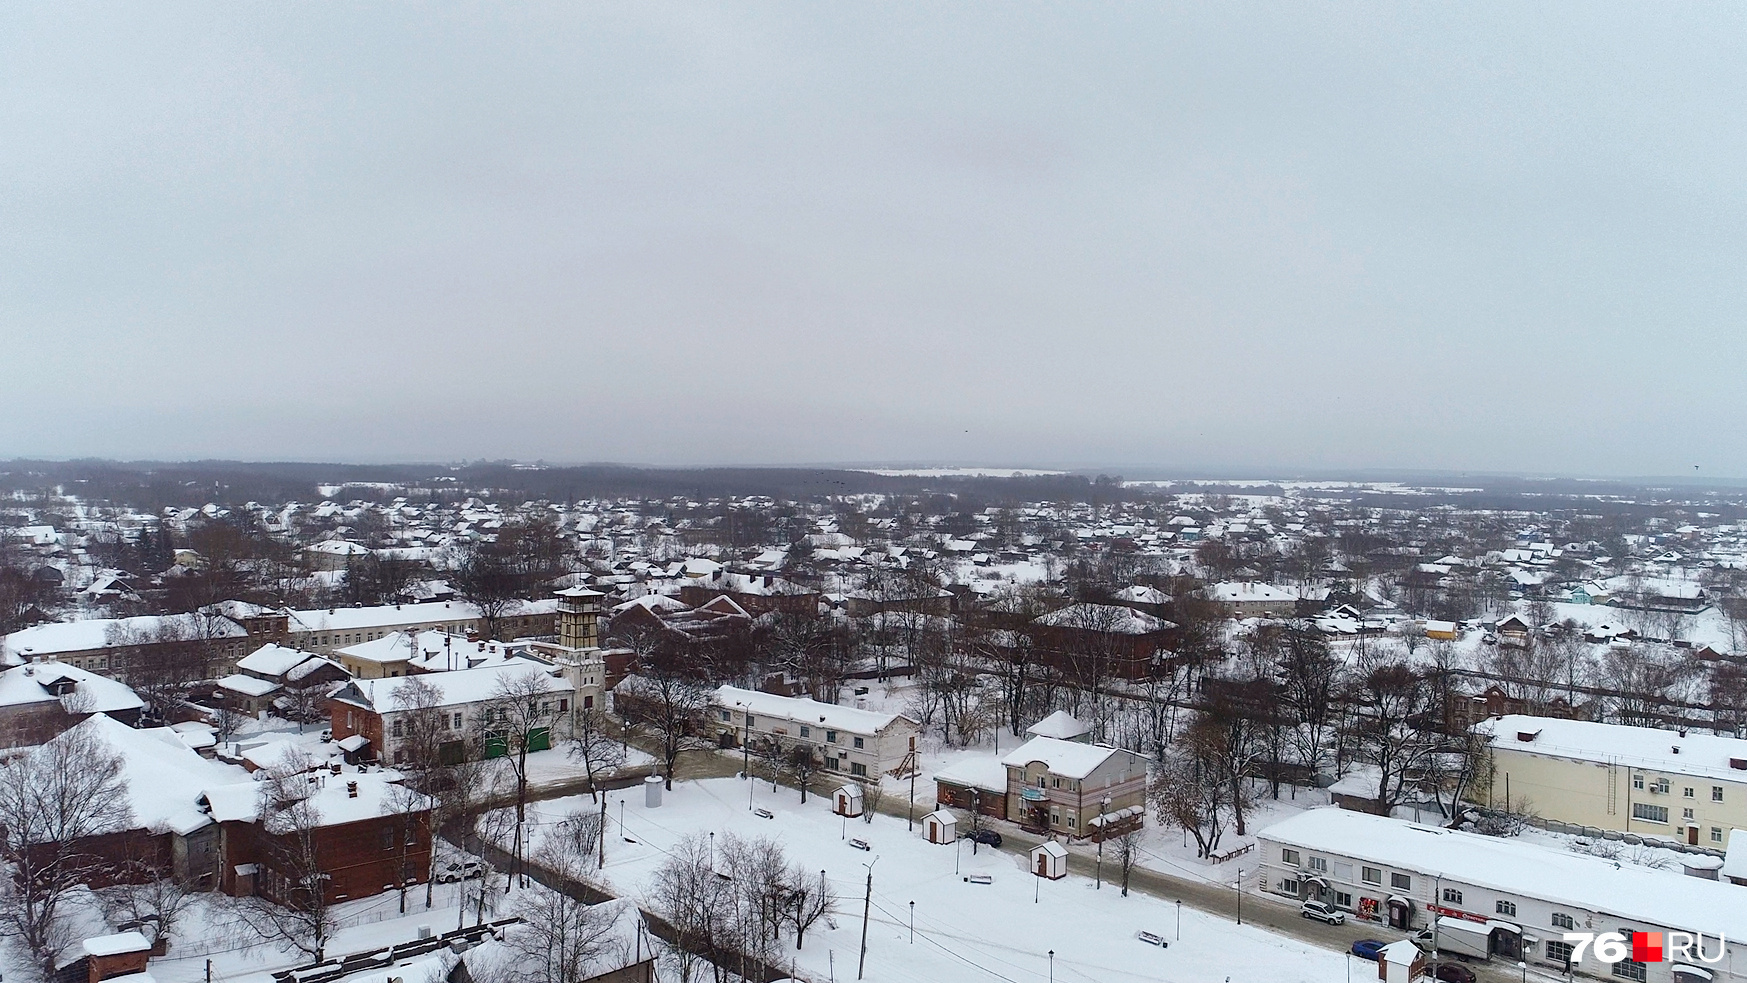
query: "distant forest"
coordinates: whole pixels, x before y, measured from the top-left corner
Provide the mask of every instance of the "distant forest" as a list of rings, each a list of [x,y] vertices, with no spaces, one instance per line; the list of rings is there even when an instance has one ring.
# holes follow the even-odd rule
[[[1180,493],[1215,495],[1280,495],[1280,485],[1199,480],[1192,483],[1124,486],[1120,475],[1076,473],[1010,477],[889,476],[851,469],[759,467],[666,468],[607,465],[532,467],[503,461],[462,464],[340,464],[305,462],[38,460],[0,461],[0,493],[34,493],[59,487],[88,501],[155,511],[167,507],[322,500],[381,499],[383,493],[363,486],[322,495],[321,486],[399,485],[410,499],[443,500],[475,495],[517,502],[535,500],[710,498],[766,496],[776,500],[807,501],[860,493],[908,496],[952,495],[959,509],[1036,502],[1104,504],[1158,500]],[[1654,502],[1701,502],[1729,517],[1739,516],[1747,490],[1732,481],[1705,485],[1685,479],[1599,480],[1409,473],[1315,476],[1313,480],[1393,481],[1434,490],[1405,493],[1360,488],[1318,490],[1317,497],[1345,499],[1379,508],[1417,510],[1448,503],[1470,508],[1536,511],[1565,508],[1605,514],[1635,511]],[[1443,491],[1447,486],[1473,490]]]

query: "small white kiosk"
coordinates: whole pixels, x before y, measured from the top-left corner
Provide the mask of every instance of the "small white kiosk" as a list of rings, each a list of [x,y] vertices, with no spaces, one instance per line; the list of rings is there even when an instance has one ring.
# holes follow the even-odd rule
[[[1051,879],[1060,879],[1066,876],[1068,851],[1058,842],[1052,840],[1043,842],[1030,851],[1031,869],[1036,876]]]
[[[922,824],[925,839],[930,843],[949,844],[956,840],[956,816],[944,810],[938,810],[923,817]]]
[[[857,785],[846,785],[838,787],[833,794],[833,812],[838,815],[853,818],[862,816],[863,811],[863,798],[861,788]]]

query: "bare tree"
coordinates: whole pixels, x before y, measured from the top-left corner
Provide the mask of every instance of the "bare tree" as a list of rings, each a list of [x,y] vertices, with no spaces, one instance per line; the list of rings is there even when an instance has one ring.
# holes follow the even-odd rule
[[[1139,862],[1142,852],[1142,832],[1139,828],[1130,830],[1115,838],[1112,843],[1114,860],[1118,868],[1121,886],[1121,896],[1128,897],[1131,873]]]
[[[323,821],[319,809],[310,801],[312,760],[299,752],[287,754],[278,765],[266,771],[268,778],[260,783],[259,800],[265,859],[257,884],[257,894],[243,900],[233,911],[236,919],[263,939],[321,962],[328,941],[337,927],[327,890],[328,874],[318,845]]]
[[[629,901],[593,906],[563,890],[541,890],[521,893],[513,910],[522,923],[503,937],[504,946],[514,956],[506,963],[506,978],[524,983],[570,983],[595,976],[594,965],[613,953],[617,942],[615,920],[626,913],[620,910]],[[598,815],[586,813],[566,819],[569,834],[546,837],[534,859],[540,866],[564,879],[582,880],[593,867],[594,852],[592,838],[600,835]]]
[[[788,871],[786,884],[787,888],[786,908],[794,929],[797,951],[803,947],[805,932],[819,919],[828,915],[834,910],[835,901],[826,872],[821,870],[815,878],[801,865],[797,863]]]
[[[568,746],[568,756],[583,766],[591,799],[597,794],[596,781],[601,773],[616,770],[624,765],[628,754],[625,744],[606,731],[607,717],[602,707],[578,708],[573,715],[572,734]]]
[[[717,876],[709,844],[702,833],[692,833],[674,845],[654,877],[650,898],[655,909],[672,927],[681,983],[688,983],[701,964],[711,968],[718,983],[726,983],[728,962],[723,944],[729,928],[730,908],[726,903],[727,883]]]
[[[666,788],[671,791],[674,771],[680,756],[685,751],[711,747],[696,730],[712,702],[712,691],[694,675],[694,669],[676,647],[664,646],[651,655],[632,687],[637,704],[642,708],[638,713],[660,742]]]
[[[120,874],[120,883],[101,892],[101,902],[112,923],[135,926],[155,947],[161,939],[173,937],[193,896],[188,887],[152,859],[134,858],[126,862]]]
[[[1179,744],[1156,771],[1150,790],[1156,817],[1160,825],[1183,829],[1197,841],[1198,856],[1208,857],[1216,850],[1226,823],[1234,811],[1231,796],[1234,790],[1247,792],[1247,786],[1235,786],[1224,776],[1224,763],[1228,758],[1225,746],[1229,732],[1217,724],[1198,720],[1188,728]]]
[[[862,793],[863,811],[861,817],[864,823],[871,824],[884,795],[884,786],[878,775],[871,776],[870,780],[865,780],[858,783]]]
[[[1385,816],[1404,800],[1411,776],[1428,770],[1428,759],[1441,748],[1443,741],[1435,732],[1430,731],[1431,691],[1425,678],[1404,664],[1383,665],[1369,673],[1362,682],[1359,694],[1362,704],[1362,715],[1357,722],[1360,758],[1378,771],[1377,812]]]
[[[486,742],[501,742],[504,761],[508,763],[513,775],[516,824],[513,850],[514,868],[508,872],[512,880],[520,875],[522,862],[525,855],[524,828],[528,790],[528,754],[543,747],[550,747],[555,716],[555,700],[552,690],[552,677],[541,669],[531,668],[526,671],[498,676],[492,694],[483,706]]]
[[[802,804],[805,803],[811,780],[820,768],[820,763],[815,746],[810,742],[796,740],[789,745],[787,767],[799,786]]]
[[[120,758],[85,728],[74,728],[0,766],[0,858],[13,874],[0,880],[0,921],[29,952],[45,976],[52,976],[57,956],[72,940],[61,909],[70,892],[90,882],[107,866],[105,861],[88,850],[91,838],[125,829],[131,818]]]

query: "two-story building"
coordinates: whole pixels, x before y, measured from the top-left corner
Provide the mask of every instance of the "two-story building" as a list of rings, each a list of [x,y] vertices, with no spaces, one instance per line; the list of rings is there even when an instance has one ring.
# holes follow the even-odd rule
[[[1490,791],[1495,808],[1530,809],[1544,819],[1673,840],[1722,851],[1730,828],[1747,827],[1747,740],[1543,716],[1509,715],[1477,724],[1475,729],[1488,736],[1492,761]]]
[[[562,670],[537,659],[513,658],[501,663],[479,668],[401,677],[351,680],[329,698],[332,738],[355,757],[378,760],[388,765],[407,761],[407,742],[411,736],[409,719],[414,712],[438,712],[444,737],[437,750],[440,760],[461,761],[471,756],[498,757],[510,751],[510,742],[500,723],[491,719],[492,702],[501,698],[504,689],[533,674],[542,692],[538,708],[539,726],[528,735],[529,750],[544,750],[569,737],[577,705],[575,689]],[[429,687],[430,697],[414,697],[417,687]]]
[[[1001,759],[1007,772],[1006,817],[1029,829],[1080,838],[1100,839],[1140,827],[1144,822],[1147,767],[1145,760],[1128,751],[1108,746],[1036,736]]]
[[[858,777],[876,778],[882,774],[896,774],[912,762],[920,726],[908,716],[825,703],[805,698],[789,697],[723,685],[712,696],[714,718],[710,723],[721,746],[730,748],[777,738],[787,744],[812,743],[826,769]]]
[[[1520,839],[1486,836],[1333,808],[1307,811],[1258,832],[1256,864],[1243,886],[1294,900],[1319,899],[1357,918],[1381,922],[1401,930],[1433,929],[1438,948],[1525,962],[1562,972],[1567,969],[1642,983],[1718,983],[1741,980],[1747,971],[1747,954],[1736,940],[1747,937],[1747,890],[1731,884],[1543,847]],[[1703,933],[1706,960],[1675,954],[1660,962],[1599,963],[1592,954],[1572,967],[1573,945],[1562,938],[1566,932],[1629,932]],[[1720,951],[1718,937],[1729,938],[1727,954]]]

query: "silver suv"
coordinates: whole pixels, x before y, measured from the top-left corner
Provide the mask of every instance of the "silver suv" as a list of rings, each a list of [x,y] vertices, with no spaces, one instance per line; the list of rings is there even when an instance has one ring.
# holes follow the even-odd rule
[[[1323,902],[1315,900],[1307,900],[1302,903],[1301,908],[1302,917],[1321,921],[1331,925],[1342,925],[1346,919],[1345,913]]]

